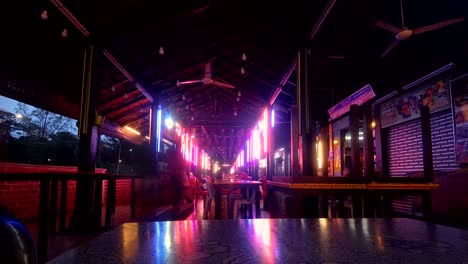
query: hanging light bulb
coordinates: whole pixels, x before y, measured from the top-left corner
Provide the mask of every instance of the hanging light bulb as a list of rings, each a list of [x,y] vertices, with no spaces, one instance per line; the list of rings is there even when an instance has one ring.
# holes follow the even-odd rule
[[[234,116],[237,116],[238,115],[237,111],[234,111]]]
[[[243,53],[241,59],[244,61],[248,60],[247,59],[246,55],[247,54]]]
[[[185,95],[182,95],[182,100],[184,100],[185,102],[186,98]]]
[[[180,86],[180,82],[181,81],[177,80],[176,85],[178,88]]]
[[[237,101],[239,102],[240,101],[240,97],[237,97]]]
[[[194,119],[193,115],[191,118],[192,122]]]
[[[112,92],[115,92],[116,88],[115,90],[115,86],[112,86],[111,89]]]
[[[44,10],[41,14],[41,19],[46,20],[48,19],[48,14],[47,10]]]
[[[165,52],[163,47],[161,46],[159,50],[159,54],[162,55],[164,55]]]
[[[241,95],[241,92],[239,90],[238,92],[238,97],[242,96]]]
[[[245,74],[245,69],[242,67],[240,71],[242,73],[240,74]]]
[[[61,31],[61,36],[65,38],[68,36],[68,32],[67,29],[63,29],[62,33]]]
[[[186,106],[186,110],[189,110],[189,106],[187,104]]]

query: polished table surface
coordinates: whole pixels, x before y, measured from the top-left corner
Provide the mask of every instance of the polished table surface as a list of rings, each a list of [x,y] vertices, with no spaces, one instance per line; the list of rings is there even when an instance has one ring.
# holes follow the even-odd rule
[[[85,245],[66,252],[49,263],[78,263],[331,263],[468,263],[468,231],[402,218],[395,219],[271,219],[190,221],[127,223],[99,236]]]

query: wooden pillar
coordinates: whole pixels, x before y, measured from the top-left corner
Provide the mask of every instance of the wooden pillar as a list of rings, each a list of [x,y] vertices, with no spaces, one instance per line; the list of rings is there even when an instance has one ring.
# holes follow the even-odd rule
[[[67,185],[68,181],[62,178],[61,183],[60,201],[59,218],[59,232],[64,232],[66,227],[66,215],[67,197],[67,192],[68,190]]]
[[[376,178],[378,174],[381,177],[388,177],[388,175],[385,170],[384,167],[384,157],[385,153],[382,148],[383,148],[383,141],[382,134],[381,121],[380,108],[380,104],[378,104],[373,106],[373,112],[375,123],[375,129],[374,127],[375,135],[375,153],[376,157],[375,162],[375,170]]]
[[[371,108],[368,104],[363,107],[363,147],[364,165],[363,163],[364,169],[364,177],[368,179],[375,179],[374,160],[374,145],[373,132],[372,121],[373,123],[372,116]]]
[[[433,162],[432,151],[432,145],[430,115],[430,110],[428,106],[424,106],[420,108],[421,116],[421,128],[422,140],[423,160],[424,176],[427,181],[433,182],[434,178]]]
[[[361,191],[358,191],[352,194],[353,217],[354,218],[362,218],[363,216],[363,207],[362,209],[363,201],[363,196]]]
[[[312,114],[312,109],[311,105],[312,101],[309,80],[309,49],[301,49],[298,53],[297,64],[296,68],[297,74],[297,83],[296,87],[297,91],[297,100],[299,144],[299,176],[311,176],[316,175],[316,166],[315,137],[315,128],[316,126]]]
[[[352,161],[351,170],[351,177],[356,178],[361,178],[361,164],[360,157],[359,134],[359,126],[360,122],[359,113],[359,107],[356,105],[350,105],[350,125],[349,125],[351,136],[351,157]]]
[[[56,231],[57,210],[58,194],[58,179],[54,177],[51,181],[50,194],[50,215],[51,215],[49,228],[51,233],[55,233]]]
[[[157,165],[158,147],[161,143],[160,140],[161,140],[158,136],[158,129],[162,129],[161,128],[161,124],[159,124],[159,128],[158,127],[158,122],[162,122],[162,120],[157,121],[159,120],[157,119],[162,118],[158,116],[158,110],[160,110],[158,97],[156,97],[155,100],[151,106],[150,111],[150,115],[149,138],[150,136],[149,145],[150,145],[149,150],[150,153],[147,153],[150,155],[153,166],[150,168],[151,172],[155,172],[155,168],[157,168],[156,163]]]
[[[295,178],[298,177],[299,173],[299,161],[298,156],[299,152],[299,148],[298,143],[299,145],[298,120],[298,114],[297,107],[298,106],[295,105],[291,106],[291,136],[290,134],[291,141],[290,162],[291,176]]]
[[[93,42],[89,41],[84,52],[84,61],[82,85],[82,94],[80,110],[79,129],[78,128],[79,138],[79,153],[78,172],[91,173],[95,172],[98,137],[97,126],[95,125],[96,117],[97,87],[97,83],[93,77],[97,70],[94,66],[92,57],[96,54]],[[72,224],[74,228],[87,229],[92,225],[93,217],[93,196],[94,182],[90,176],[84,176],[76,182],[76,190],[74,214]]]
[[[37,249],[37,253],[38,263],[42,264],[43,263],[47,262],[48,243],[49,221],[50,214],[49,210],[50,182],[50,177],[44,177],[40,179],[39,200],[39,211],[38,213],[39,217],[38,222]]]

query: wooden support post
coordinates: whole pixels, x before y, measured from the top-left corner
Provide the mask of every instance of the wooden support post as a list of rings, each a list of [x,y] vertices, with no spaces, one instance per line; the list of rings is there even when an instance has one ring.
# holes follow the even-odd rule
[[[93,215],[94,219],[93,222],[95,227],[100,228],[103,226],[101,224],[102,220],[102,190],[103,182],[102,178],[100,178],[94,180],[94,206]]]
[[[40,180],[39,201],[39,213],[38,211],[39,219],[38,224],[37,251],[38,263],[42,264],[43,263],[47,262],[48,254],[48,243],[49,221],[49,206],[50,184],[50,179],[46,176]]]
[[[329,148],[330,146],[329,141],[330,137],[329,133],[329,129],[328,125],[324,124],[325,125],[321,127],[321,140],[320,140],[322,148],[322,167],[321,169],[322,173],[322,177],[328,177],[329,167]]]
[[[67,192],[68,188],[67,184],[67,180],[63,179],[61,181],[60,204],[59,215],[59,232],[63,233],[65,231],[66,227],[66,217],[67,211],[66,213],[67,207]]]
[[[432,145],[430,115],[430,110],[428,106],[424,106],[420,108],[421,116],[421,129],[422,139],[423,161],[424,175],[425,179],[429,182],[433,182],[434,178],[433,162],[432,149]]]
[[[323,218],[328,218],[328,210],[329,208],[328,197],[327,195],[323,195],[319,198],[321,198],[320,203],[320,217]]]
[[[352,162],[351,169],[351,177],[355,179],[362,177],[361,170],[360,150],[359,139],[359,126],[360,122],[359,115],[359,106],[355,105],[350,105],[350,123],[349,127],[351,134],[351,158]]]
[[[388,175],[385,170],[383,161],[385,160],[384,155],[387,155],[386,154],[383,150],[384,141],[382,135],[381,121],[380,112],[380,104],[379,104],[372,106],[374,107],[373,112],[375,123],[376,124],[374,129],[375,133],[375,152],[376,157],[375,162],[375,170],[376,178],[378,174],[382,177],[388,177]]]
[[[372,121],[373,123],[372,116],[371,108],[368,104],[363,107],[363,142],[364,170],[364,177],[368,179],[375,179],[374,160],[374,147],[373,132]]]
[[[378,197],[374,192],[370,191],[363,193],[363,210],[364,210],[363,214],[365,218],[371,218],[376,217],[376,204],[378,203],[377,199]]]
[[[431,191],[427,191],[422,193],[422,204],[423,216],[426,221],[430,221],[432,218],[432,195]]]
[[[50,221],[49,230],[52,234],[56,232],[57,213],[58,193],[58,180],[56,179],[52,179],[51,182],[50,202]]]
[[[93,57],[96,53],[94,44],[92,40],[88,39],[88,42],[84,52],[84,65],[83,70],[82,95],[80,109],[80,114],[78,134],[79,134],[79,149],[78,172],[87,173],[94,173],[96,165],[96,157],[98,141],[99,137],[96,124],[97,111],[96,108],[98,92],[98,79],[94,75],[100,72],[97,68]],[[80,175],[76,182],[75,202],[73,218],[71,224],[74,229],[81,231],[89,230],[93,225],[93,191],[94,183],[90,175]]]
[[[363,217],[363,213],[362,206],[363,205],[362,200],[362,194],[359,192],[357,192],[352,195],[352,203],[353,213],[352,217],[355,218],[361,218]]]
[[[296,179],[299,175],[299,160],[298,156],[299,152],[299,136],[298,127],[299,125],[297,105],[292,105],[291,108],[291,151],[290,155],[291,159],[291,176]]]

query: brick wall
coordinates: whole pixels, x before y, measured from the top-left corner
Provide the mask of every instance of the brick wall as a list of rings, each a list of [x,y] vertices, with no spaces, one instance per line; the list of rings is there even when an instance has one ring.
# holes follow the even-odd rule
[[[36,219],[38,215],[39,197],[39,187],[40,183],[37,181],[0,181],[0,205],[7,207],[10,210],[18,217],[23,220],[27,220]],[[0,173],[5,172],[10,172],[14,173],[21,172],[25,173],[44,172],[76,172],[76,167],[52,166],[21,164],[5,163],[0,163]],[[117,190],[116,205],[125,205],[130,203],[131,187],[131,180],[117,180]],[[76,185],[76,181],[68,181],[67,186],[67,212],[71,213],[74,208]],[[105,202],[107,187],[107,181],[104,181],[103,201]],[[59,180],[58,189],[58,201],[60,200],[61,184]],[[105,169],[97,169],[97,172],[105,173]]]
[[[410,121],[386,129],[385,133],[387,136],[387,154],[388,159],[387,162],[390,176],[405,176],[407,172],[423,171],[421,128],[420,119]],[[459,168],[455,161],[453,134],[453,121],[451,109],[432,114],[431,119],[431,126],[433,149],[434,170],[453,170]]]
[[[131,180],[129,179],[127,180],[117,180],[116,183],[116,205],[126,205],[130,203],[131,195]],[[107,198],[107,181],[104,181],[103,186],[103,205],[105,205]]]

